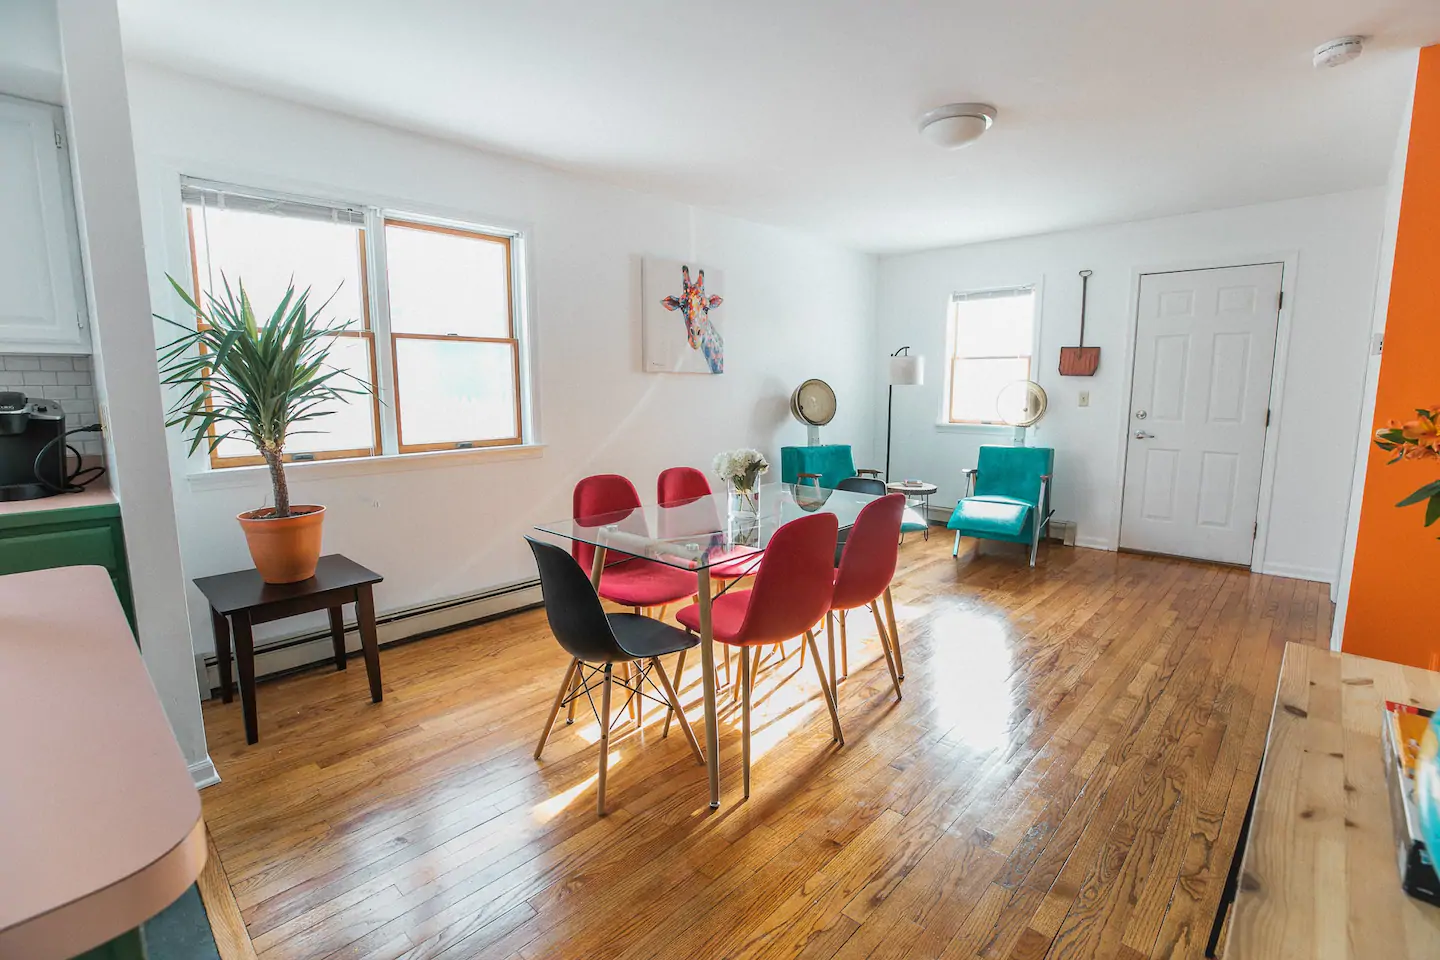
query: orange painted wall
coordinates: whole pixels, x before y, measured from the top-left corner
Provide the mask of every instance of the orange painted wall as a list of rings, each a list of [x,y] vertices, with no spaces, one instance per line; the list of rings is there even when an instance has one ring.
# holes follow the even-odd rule
[[[1386,466],[1390,455],[1372,446],[1366,473],[1342,648],[1347,652],[1440,670],[1440,523],[1425,529],[1423,504],[1397,510],[1394,504],[1440,475],[1435,460]],[[1415,407],[1440,404],[1440,45],[1421,50],[1418,69],[1377,395],[1374,430],[1384,426],[1391,419],[1413,419]]]

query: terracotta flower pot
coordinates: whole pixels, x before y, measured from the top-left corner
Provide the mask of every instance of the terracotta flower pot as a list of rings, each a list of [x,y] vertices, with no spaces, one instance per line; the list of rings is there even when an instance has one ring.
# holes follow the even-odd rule
[[[243,512],[236,517],[245,534],[252,560],[265,583],[281,584],[301,581],[313,577],[321,550],[322,527],[325,507],[316,505],[291,505],[291,517],[274,518],[272,508]]]

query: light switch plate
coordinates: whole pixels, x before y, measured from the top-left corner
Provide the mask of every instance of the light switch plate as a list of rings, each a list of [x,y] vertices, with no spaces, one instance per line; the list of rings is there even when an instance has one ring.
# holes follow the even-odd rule
[[[1078,405],[1081,407],[1088,407],[1090,404],[1090,395],[1089,391],[1080,391],[1078,395]]]

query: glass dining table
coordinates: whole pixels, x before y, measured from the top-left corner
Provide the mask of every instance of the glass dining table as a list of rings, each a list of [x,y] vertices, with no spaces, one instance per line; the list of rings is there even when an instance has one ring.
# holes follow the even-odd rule
[[[756,565],[774,533],[787,522],[814,512],[835,514],[842,533],[850,528],[865,505],[879,497],[854,492],[780,483],[760,486],[754,499],[747,504],[727,491],[668,505],[653,504],[600,515],[563,519],[535,525],[542,534],[595,546],[590,579],[597,586],[609,552],[640,557],[696,574],[705,719],[705,750],[712,810],[720,806],[719,752],[716,695],[716,677],[711,618],[712,592],[709,568],[723,564],[728,566],[752,557]],[[907,507],[905,521],[923,522],[917,513]]]

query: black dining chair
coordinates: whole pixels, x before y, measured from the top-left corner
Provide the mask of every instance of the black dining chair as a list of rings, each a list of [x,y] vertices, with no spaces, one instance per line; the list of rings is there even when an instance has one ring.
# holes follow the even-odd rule
[[[838,481],[835,489],[843,491],[853,492],[871,496],[884,497],[888,492],[885,482],[873,477],[854,476],[842,479]],[[835,567],[839,568],[848,532],[846,529],[839,534],[834,560]]]
[[[537,563],[547,618],[557,642],[572,657],[533,756],[540,759],[561,708],[583,697],[590,704],[600,727],[597,809],[600,816],[605,814],[605,794],[611,722],[612,687],[617,685],[628,694],[619,712],[622,717],[632,698],[645,697],[673,711],[697,760],[704,765],[704,755],[659,658],[695,647],[699,640],[685,631],[652,618],[630,613],[606,613],[589,577],[568,551],[526,536]],[[638,662],[641,668],[627,677],[615,676],[612,664]],[[597,711],[591,690],[600,687],[600,705]],[[646,682],[663,700],[644,691]]]

